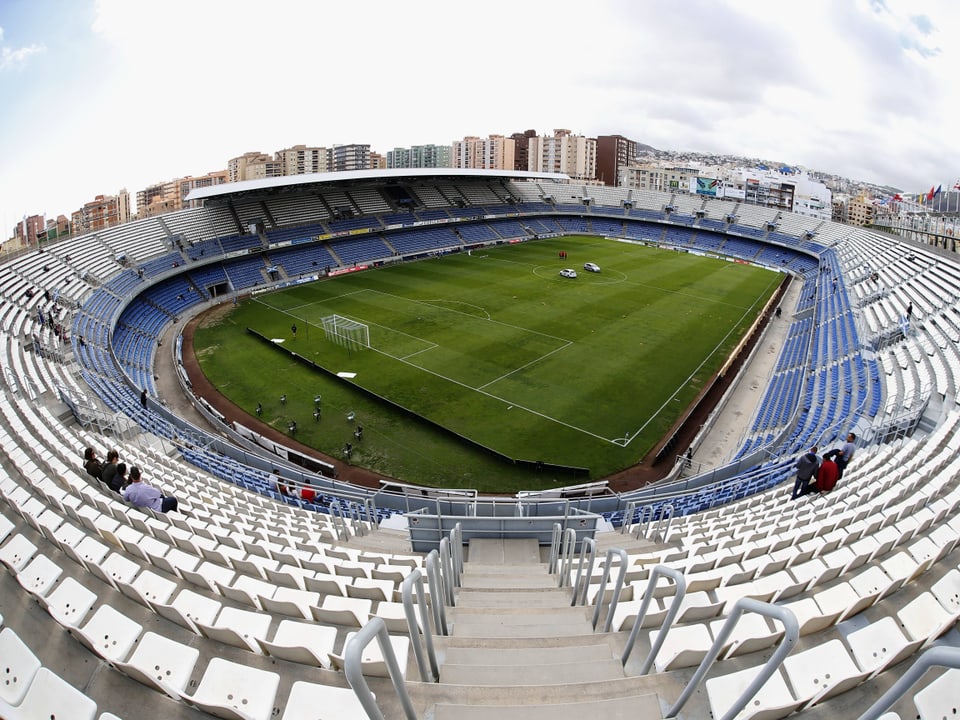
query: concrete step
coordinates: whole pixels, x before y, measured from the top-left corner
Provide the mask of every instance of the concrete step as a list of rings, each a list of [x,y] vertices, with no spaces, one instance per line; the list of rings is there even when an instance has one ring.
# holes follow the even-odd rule
[[[500,592],[511,592],[516,590],[539,589],[547,590],[552,589],[557,589],[557,578],[544,573],[534,572],[521,573],[514,570],[510,572],[478,572],[472,569],[469,572],[465,571],[461,578],[462,588],[469,589],[496,590]]]
[[[601,717],[605,720],[651,720],[663,718],[659,700],[655,694],[633,697],[550,704],[550,697],[541,698],[539,702],[533,699],[529,705],[436,704],[433,716],[435,720],[580,720],[591,717]]]
[[[569,589],[532,590],[528,589],[517,589],[510,591],[492,591],[485,589],[463,588],[458,590],[457,601],[457,608],[496,608],[517,607],[540,608],[555,608],[570,607],[571,593]]]
[[[478,622],[476,617],[457,621],[453,627],[453,636],[463,638],[528,638],[589,636],[593,631],[590,623],[585,620],[574,622],[561,622],[555,621],[537,622],[535,616],[500,616],[495,619],[480,618]]]
[[[575,607],[566,606],[560,607],[526,607],[520,606],[501,608],[456,608],[448,609],[447,616],[455,622],[501,624],[545,624],[549,625],[562,623],[575,624],[586,623],[589,617],[592,621],[592,608],[579,606]]]
[[[542,652],[542,658],[547,662],[533,663],[522,665],[505,665],[495,664],[489,665],[444,663],[440,671],[440,682],[454,684],[470,684],[474,686],[541,686],[591,682],[611,680],[624,677],[623,669],[619,661],[612,658],[555,663],[550,661],[548,652]]]
[[[558,664],[580,662],[605,661],[614,657],[610,646],[602,636],[596,644],[540,647],[479,647],[449,646],[444,653],[442,663],[445,669],[447,664],[467,665],[471,664],[484,665],[520,666],[550,662]]]
[[[505,539],[495,538],[488,539],[474,538],[469,540],[466,557],[467,563],[516,565],[521,564],[541,564],[540,549],[537,539]]]

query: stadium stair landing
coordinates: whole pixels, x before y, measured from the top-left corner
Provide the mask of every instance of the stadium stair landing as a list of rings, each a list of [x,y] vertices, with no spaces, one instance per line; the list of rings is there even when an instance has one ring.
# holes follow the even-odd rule
[[[469,545],[456,607],[447,612],[452,635],[437,640],[440,662],[439,694],[450,695],[449,699],[439,699],[427,716],[439,720],[501,719],[506,720],[560,720],[602,715],[607,720],[662,717],[661,703],[648,678],[627,676],[619,660],[623,639],[614,633],[595,633],[592,628],[592,608],[570,606],[570,588],[558,589],[556,577],[549,575],[535,540],[496,540],[472,539]]]

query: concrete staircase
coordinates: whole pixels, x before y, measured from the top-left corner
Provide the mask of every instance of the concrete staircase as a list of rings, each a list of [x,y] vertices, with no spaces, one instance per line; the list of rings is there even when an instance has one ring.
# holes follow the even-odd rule
[[[592,608],[570,606],[571,590],[557,588],[557,577],[549,575],[535,540],[475,540],[470,541],[456,607],[447,610],[451,635],[437,640],[440,664],[439,700],[426,715],[437,720],[501,719],[506,720],[560,720],[598,716],[607,720],[661,717],[661,703],[644,678],[627,677],[619,660],[623,639],[616,634],[595,633],[592,628]]]

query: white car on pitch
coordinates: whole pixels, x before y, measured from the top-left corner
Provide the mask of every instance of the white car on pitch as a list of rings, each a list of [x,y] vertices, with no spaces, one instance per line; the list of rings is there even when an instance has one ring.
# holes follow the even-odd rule
[[[577,274],[575,270],[568,268],[560,271],[560,276],[568,278],[576,278]]]
[[[597,264],[590,262],[584,263],[584,270],[591,272],[598,273],[600,272],[600,268]]]

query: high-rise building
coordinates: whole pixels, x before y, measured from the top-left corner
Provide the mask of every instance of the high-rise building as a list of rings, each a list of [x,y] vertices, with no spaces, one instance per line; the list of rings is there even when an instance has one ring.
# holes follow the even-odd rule
[[[392,169],[431,168],[451,168],[451,145],[437,145],[429,144],[395,149],[387,152],[386,161],[386,167]]]
[[[20,246],[36,246],[39,241],[46,239],[46,225],[44,217],[40,215],[34,215],[32,216],[26,216],[14,227],[14,231],[12,239],[17,241]]]
[[[228,170],[219,170],[197,177],[188,176],[179,180],[179,195],[182,207],[197,207],[202,204],[201,201],[186,201],[189,192],[196,188],[205,188],[227,183],[228,181]]]
[[[865,227],[873,224],[876,213],[876,208],[874,204],[863,197],[859,196],[854,198],[847,198],[846,202],[841,202],[842,207],[843,221],[856,226]]]
[[[555,129],[553,136],[537,136],[529,139],[528,152],[528,170],[534,172],[564,173],[577,180],[594,180],[596,175],[597,143],[595,139],[573,134],[568,129]]]
[[[328,170],[335,172],[362,170],[370,169],[370,144],[347,144],[345,145],[334,145],[330,150],[328,162]]]
[[[329,149],[324,147],[307,147],[303,145],[297,145],[278,151],[275,155],[275,160],[280,161],[283,176],[306,174],[323,173],[328,171],[329,155]]]
[[[137,217],[141,218],[150,217],[177,210],[182,209],[182,204],[180,198],[179,179],[172,180],[153,184],[136,192]]]
[[[625,166],[620,166],[618,173],[618,186],[638,189],[663,192],[689,192],[691,181],[695,181],[697,177],[706,174],[705,168],[694,166],[683,166],[667,162],[651,162],[647,163],[635,163]]]
[[[187,207],[195,207],[198,203],[188,203],[185,198],[193,188],[207,187],[227,183],[228,170],[220,170],[198,177],[187,176],[151,185],[136,193],[137,218],[151,217],[183,209]]]
[[[266,154],[257,151],[247,153],[229,160],[227,170],[229,183],[238,182],[246,180],[261,179],[272,177],[279,177],[283,175],[283,167],[282,162]]]
[[[604,185],[616,186],[619,180],[619,168],[635,163],[639,155],[639,143],[620,135],[611,135],[607,136],[597,136],[597,148],[596,173],[595,179],[600,180]]]
[[[498,135],[491,135],[487,138],[468,136],[461,140],[454,141],[451,150],[451,163],[454,168],[479,169],[513,170],[515,143],[513,139]]]
[[[131,220],[130,193],[124,188],[115,196],[109,196],[99,195],[71,214],[71,230],[74,235],[78,235],[108,228]]]
[[[510,137],[514,142],[515,147],[514,154],[514,170],[521,171],[527,171],[529,163],[529,142],[531,138],[536,137],[537,133],[534,129],[529,129],[521,133],[513,133]]]

